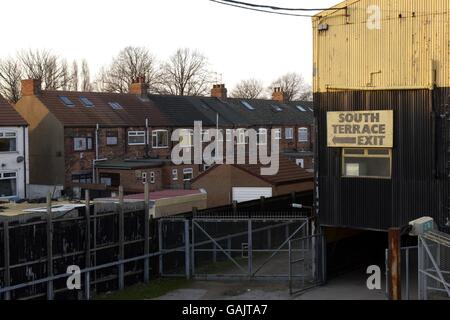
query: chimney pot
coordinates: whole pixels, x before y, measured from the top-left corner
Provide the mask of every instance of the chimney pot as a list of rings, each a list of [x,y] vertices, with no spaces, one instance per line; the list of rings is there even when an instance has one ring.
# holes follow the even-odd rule
[[[274,90],[272,94],[272,100],[281,102],[285,102],[286,100],[285,94],[281,87],[274,87]]]
[[[225,84],[214,84],[212,89],[211,92],[211,97],[222,98],[227,98],[227,90],[225,86]]]
[[[132,94],[144,96],[147,95],[149,87],[147,83],[145,81],[145,76],[139,76],[134,79],[129,88],[129,93]]]

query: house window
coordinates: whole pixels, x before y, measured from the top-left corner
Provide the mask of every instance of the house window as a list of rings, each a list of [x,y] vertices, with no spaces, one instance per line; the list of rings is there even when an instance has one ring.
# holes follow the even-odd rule
[[[183,169],[183,180],[186,181],[190,181],[193,177],[193,169],[191,168],[187,168]]]
[[[10,197],[17,196],[17,174],[14,172],[2,172],[4,173],[0,173],[0,197]]]
[[[293,139],[293,128],[285,128],[285,139]]]
[[[239,129],[237,129],[237,144],[246,144],[246,134],[245,129],[241,128]]]
[[[382,178],[387,179],[391,177],[391,149],[367,149],[345,148],[342,151],[342,177]]]
[[[267,143],[267,129],[263,128],[260,128],[258,131],[257,135],[258,137],[258,145],[266,145]]]
[[[304,168],[304,159],[302,158],[298,158],[300,159],[296,159],[296,164],[302,168]]]
[[[231,142],[233,139],[232,140],[233,136],[233,132],[232,129],[226,129],[226,140],[227,142]]]
[[[93,141],[92,137],[75,137],[74,140],[74,151],[81,151],[92,150],[93,148]]]
[[[144,185],[147,181],[147,174],[146,172],[142,172],[141,175],[141,180],[143,184],[144,182]]]
[[[176,181],[177,179],[178,181],[178,171],[177,169],[173,169],[172,172],[172,180]]]
[[[148,181],[152,184],[154,184],[156,180],[155,176],[155,172],[150,172],[150,181]]]
[[[13,152],[17,151],[17,142],[16,133],[14,132],[0,132],[0,152]]]
[[[298,138],[299,142],[308,142],[309,140],[308,128],[304,127],[302,127],[298,129]]]
[[[202,137],[201,141],[204,142],[209,142],[210,140],[210,134],[209,129],[204,129],[206,130],[202,130]]]
[[[167,148],[168,146],[168,131],[166,130],[156,130],[152,131],[152,142],[153,148]]]
[[[108,131],[107,133],[107,137],[106,139],[107,145],[117,145],[118,143],[118,132],[116,131]]]
[[[92,173],[88,173],[90,174],[73,174],[71,178],[72,182],[72,183],[83,184],[91,184],[92,182]]]
[[[128,145],[145,145],[145,131],[129,131],[128,134]]]
[[[281,138],[281,129],[277,128],[278,129],[274,129],[274,137],[276,140],[280,140]]]
[[[185,148],[192,147],[193,135],[193,130],[191,129],[182,129],[180,133],[180,146]]]

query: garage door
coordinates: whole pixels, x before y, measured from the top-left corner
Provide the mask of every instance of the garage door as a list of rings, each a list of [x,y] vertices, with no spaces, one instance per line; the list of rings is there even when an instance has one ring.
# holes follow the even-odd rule
[[[253,200],[258,199],[263,196],[266,197],[271,197],[272,195],[272,188],[270,187],[233,187],[232,190],[232,197],[233,201],[235,201],[240,202]]]

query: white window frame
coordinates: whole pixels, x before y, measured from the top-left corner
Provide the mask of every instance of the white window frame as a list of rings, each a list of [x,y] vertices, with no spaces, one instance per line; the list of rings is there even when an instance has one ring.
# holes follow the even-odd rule
[[[226,143],[227,142],[231,142],[232,140],[233,134],[233,130],[231,129],[226,129],[225,134]]]
[[[240,128],[235,132],[237,132],[236,137],[237,135],[237,144],[247,144],[246,133],[245,129],[244,128]]]
[[[203,129],[202,132],[201,137],[201,141],[204,142],[209,142],[210,140],[210,129]]]
[[[16,182],[15,186],[16,186],[15,194],[14,194],[7,196],[2,197],[4,198],[10,198],[17,197],[18,195],[18,187],[19,189],[18,182],[18,173],[15,171],[7,171],[3,172],[0,172],[0,180],[15,180]],[[10,175],[14,175],[13,176],[5,177],[6,174]],[[1,198],[2,198],[1,194],[0,197]]]
[[[259,128],[257,134],[257,145],[267,145],[267,129],[265,128]],[[261,142],[261,136],[264,136],[265,138],[263,142]]]
[[[304,168],[304,160],[303,158],[299,158],[297,159],[296,160],[296,164],[302,168]]]
[[[172,169],[172,179],[173,181],[177,181],[178,179],[178,169]]]
[[[106,133],[106,145],[109,146],[113,146],[118,145],[118,143],[119,135],[117,131],[108,131]],[[113,132],[117,135],[113,136],[108,136],[109,133],[113,133]],[[115,143],[111,143],[111,140],[109,139],[115,139]]]
[[[306,127],[299,127],[298,130],[298,141],[301,142],[309,142],[309,129]],[[306,135],[306,139],[305,140],[304,135]]]
[[[274,139],[277,140],[281,140],[282,138],[281,128],[275,128],[274,131]]]
[[[93,150],[93,138],[91,137],[74,137],[73,140],[73,150],[76,152],[89,151]],[[80,141],[80,140],[85,142],[81,148],[77,146],[77,145],[76,141]]]
[[[0,139],[15,139],[15,150],[11,151],[0,151],[0,153],[16,153],[18,149],[18,143],[17,132],[13,131],[0,131]]]
[[[156,182],[156,177],[155,172],[151,171],[150,173],[150,177],[149,181],[152,185],[153,184]]]
[[[185,148],[191,148],[193,145],[193,134],[194,134],[192,129],[181,129],[180,132],[180,147]],[[189,137],[188,141],[188,145],[184,143],[185,137]]]
[[[169,146],[169,134],[168,130],[163,129],[159,129],[157,130],[153,130],[152,133],[152,147],[155,149],[161,149],[168,148]],[[160,142],[159,140],[158,133],[166,133],[167,137],[164,145],[160,146],[158,146],[159,142]],[[154,142],[154,140],[156,137],[156,146]]]
[[[142,183],[143,183],[145,184],[147,180],[147,172],[143,172],[141,173],[141,177]]]
[[[146,138],[145,131],[128,131],[127,135],[128,137],[128,141],[127,139],[128,145],[132,146],[137,145],[145,145],[146,143]],[[144,141],[142,142],[134,143],[136,142],[130,143],[130,137],[143,137]]]
[[[183,181],[189,181],[193,179],[193,168],[184,168],[183,171]],[[185,174],[189,174],[189,173],[191,174],[191,178],[187,179],[185,178]]]
[[[285,128],[285,139],[287,140],[291,140],[293,139],[293,135],[294,131],[292,127],[290,128]]]

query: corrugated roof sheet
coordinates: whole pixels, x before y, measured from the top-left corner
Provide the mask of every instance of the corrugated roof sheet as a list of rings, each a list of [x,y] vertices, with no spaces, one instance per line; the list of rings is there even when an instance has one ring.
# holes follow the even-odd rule
[[[0,126],[25,126],[28,124],[27,123],[1,95],[0,97]]]

